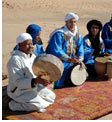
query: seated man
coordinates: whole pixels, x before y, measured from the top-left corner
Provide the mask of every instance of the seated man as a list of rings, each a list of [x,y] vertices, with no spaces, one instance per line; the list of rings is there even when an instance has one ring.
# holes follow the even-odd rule
[[[41,76],[36,77],[33,72],[32,69],[32,65],[35,58],[35,55],[33,54],[32,53],[33,48],[32,39],[31,35],[27,33],[22,33],[17,37],[16,41],[19,47],[18,50],[13,51],[12,54],[12,55],[7,65],[8,69],[9,79],[7,90],[7,92],[8,96],[12,99],[9,103],[9,109],[13,111],[33,111],[44,112],[46,107],[54,103],[55,97],[56,97],[54,93],[46,87],[49,83],[49,82],[44,79],[41,78]]]
[[[31,24],[27,27],[26,32],[29,33],[32,37],[33,47],[34,45],[33,53],[37,56],[40,54],[44,53],[43,44],[43,43],[40,37],[41,35],[41,27],[35,24]],[[17,50],[18,49],[18,45],[17,44],[14,48],[14,50]]]
[[[112,55],[112,15],[110,21],[105,24],[102,31],[102,38],[104,41],[105,47],[105,51],[111,55]]]
[[[60,80],[55,82],[54,87],[57,88],[57,87],[59,88],[64,86],[65,83],[66,85],[65,78],[69,68],[75,63],[77,63],[81,64],[81,68],[84,68],[84,65],[82,61],[83,59],[83,53],[84,55],[83,48],[83,43],[82,38],[78,29],[77,30],[76,22],[77,22],[79,18],[78,15],[75,14],[71,12],[69,13],[65,16],[65,26],[62,27],[55,30],[51,33],[50,38],[48,45],[46,49],[46,53],[55,55],[56,56],[61,59],[64,65],[64,71],[62,76]]]
[[[83,39],[84,51],[84,62],[87,68],[87,73],[88,71],[89,77],[91,77],[96,78],[97,76],[97,74],[94,68],[95,58],[100,56],[104,51],[105,50],[103,40],[100,39],[100,33],[102,29],[102,23],[100,21],[96,20],[90,20],[87,24],[87,26],[88,34],[85,35]]]

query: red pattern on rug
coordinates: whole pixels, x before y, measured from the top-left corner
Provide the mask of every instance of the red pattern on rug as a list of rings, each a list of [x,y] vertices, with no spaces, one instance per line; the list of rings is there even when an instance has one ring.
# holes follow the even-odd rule
[[[97,118],[106,114],[112,112],[112,82],[108,81],[88,82],[90,81],[86,82],[82,85],[77,87],[73,87],[58,89],[54,91],[56,94],[56,98],[55,103],[48,107],[46,112],[44,113],[30,112],[32,113],[16,112],[12,112],[8,110],[4,110],[4,107],[3,110],[3,119],[20,120],[42,120],[91,120]],[[6,101],[5,99],[7,98],[3,97],[3,100]]]

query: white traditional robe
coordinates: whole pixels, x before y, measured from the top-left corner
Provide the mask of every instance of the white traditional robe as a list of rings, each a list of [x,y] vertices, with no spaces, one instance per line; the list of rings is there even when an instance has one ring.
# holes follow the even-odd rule
[[[38,84],[33,88],[32,88],[31,84],[32,78],[36,78],[32,70],[32,65],[35,58],[35,55],[27,55],[24,53],[18,50],[17,50],[12,53],[12,56],[9,61],[7,67],[8,67],[9,79],[7,91],[8,96],[13,99],[10,103],[9,101],[9,108],[13,111],[31,111],[36,110],[40,112],[42,112],[41,109],[43,109],[50,105],[51,104],[53,104],[56,97],[54,92],[53,92],[42,85]]]

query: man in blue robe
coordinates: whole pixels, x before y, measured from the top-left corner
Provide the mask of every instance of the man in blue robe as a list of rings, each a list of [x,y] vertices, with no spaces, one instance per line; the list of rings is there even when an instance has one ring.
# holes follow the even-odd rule
[[[105,46],[105,51],[111,54],[112,56],[112,15],[110,21],[105,24],[102,31],[102,39],[104,40]]]
[[[29,33],[31,35],[33,40],[32,40],[34,48],[33,53],[37,56],[40,54],[44,53],[44,50],[42,44],[43,44],[41,38],[40,39],[41,31],[41,27],[35,24],[31,24],[27,27],[26,32]],[[13,50],[17,50],[18,49],[18,45],[16,45]]]
[[[87,26],[88,34],[84,36],[83,40],[84,50],[84,61],[83,61],[86,66],[88,74],[89,74],[89,77],[96,78],[97,76],[97,74],[94,68],[95,58],[100,56],[102,52],[103,53],[105,49],[104,46],[104,44],[102,39],[100,39],[100,33],[102,29],[102,23],[100,21],[96,20],[90,20],[87,24]]]
[[[50,35],[50,37],[48,45],[46,49],[46,53],[55,55],[56,56],[61,59],[64,65],[64,71],[62,76],[60,80],[55,82],[54,83],[54,87],[57,88],[63,87],[65,83],[65,78],[68,70],[70,66],[71,66],[75,63],[79,63],[81,66],[81,68],[83,68],[85,67],[82,61],[83,61],[83,57],[84,53],[83,46],[82,38],[78,29],[77,30],[76,22],[77,22],[79,18],[78,15],[71,12],[67,14],[66,13],[65,20],[65,26],[64,26],[53,31]]]

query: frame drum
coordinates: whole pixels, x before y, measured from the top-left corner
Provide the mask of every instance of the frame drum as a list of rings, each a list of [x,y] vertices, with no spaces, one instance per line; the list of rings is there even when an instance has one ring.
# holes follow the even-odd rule
[[[66,79],[67,78],[65,82],[65,86],[76,86],[80,85],[84,83],[87,77],[87,73],[85,69],[80,69],[80,65],[78,64],[74,64],[76,65],[71,66],[68,71],[67,75]]]
[[[61,60],[55,56],[50,54],[47,54],[43,53],[45,54],[40,54],[39,56],[35,58],[32,68],[33,71],[36,76],[42,75],[41,76],[41,78],[45,79],[51,83],[51,82],[59,80],[61,78],[64,68],[64,66]]]

